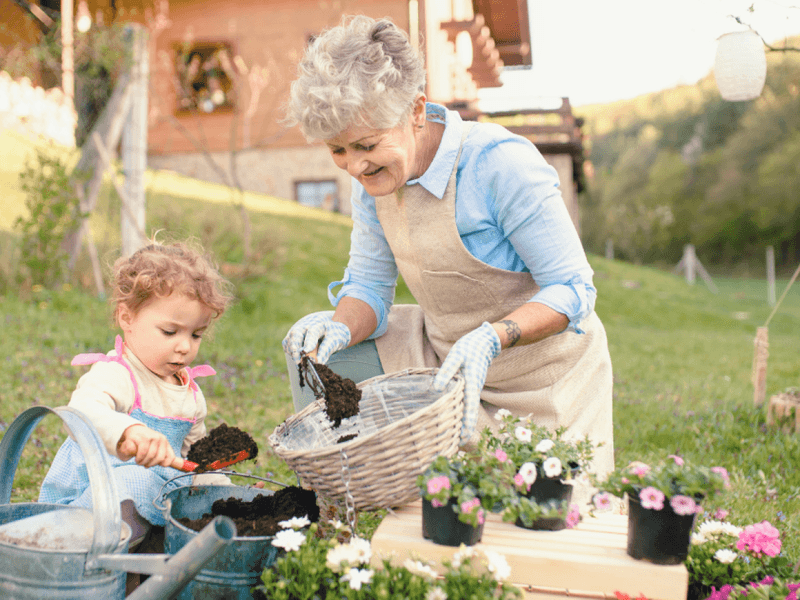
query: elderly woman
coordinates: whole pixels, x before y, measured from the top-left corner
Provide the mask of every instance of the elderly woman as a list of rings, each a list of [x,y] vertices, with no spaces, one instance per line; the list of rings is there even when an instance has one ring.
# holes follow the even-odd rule
[[[465,379],[462,443],[475,442],[476,431],[495,424],[494,415],[502,408],[551,428],[565,426],[572,435],[603,443],[594,460],[597,473],[613,469],[612,370],[604,328],[593,311],[596,295],[589,264],[560,193],[557,175],[531,142],[495,124],[464,122],[458,113],[426,101],[424,67],[404,32],[390,21],[357,16],[323,33],[308,46],[291,89],[289,117],[309,140],[323,140],[335,164],[353,177],[351,255],[342,281],[331,283],[328,294],[335,309],[306,315],[291,328],[284,340],[297,410],[314,398],[298,385],[295,364],[305,351],[343,376],[356,380],[409,368],[440,367],[433,386],[442,389],[459,370]],[[418,304],[392,305],[399,272]]]

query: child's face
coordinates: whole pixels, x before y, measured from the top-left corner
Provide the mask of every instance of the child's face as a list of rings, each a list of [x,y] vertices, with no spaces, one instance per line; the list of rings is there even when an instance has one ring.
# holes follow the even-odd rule
[[[165,381],[175,384],[180,382],[174,375],[194,361],[199,349],[202,335],[212,320],[213,311],[199,301],[180,293],[176,292],[167,297],[161,298],[156,297],[145,303],[135,315],[124,304],[119,307],[119,324],[123,331],[126,345],[147,368]]]

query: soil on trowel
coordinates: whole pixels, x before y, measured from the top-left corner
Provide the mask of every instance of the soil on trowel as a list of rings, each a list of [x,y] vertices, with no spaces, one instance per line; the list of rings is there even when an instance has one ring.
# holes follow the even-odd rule
[[[189,449],[187,459],[198,464],[197,474],[209,470],[210,464],[218,460],[224,460],[244,450],[249,453],[249,460],[255,459],[258,453],[258,447],[251,435],[235,427],[230,427],[225,422],[210,430],[207,435],[196,442]]]
[[[304,356],[299,364],[300,374],[300,383],[302,387],[304,381],[303,370],[308,368],[309,361],[316,370],[325,388],[325,413],[335,428],[339,427],[343,419],[357,415],[360,409],[359,404],[362,392],[352,380],[342,377],[335,373],[326,365],[314,362],[308,356]]]
[[[296,517],[306,517],[312,522],[318,522],[320,513],[315,492],[295,486],[289,486],[269,495],[260,495],[250,501],[245,501],[235,498],[219,499],[212,504],[211,513],[206,513],[197,519],[181,518],[177,519],[182,525],[199,532],[218,515],[230,517],[235,522],[238,537],[249,537],[272,536],[280,529],[278,523]]]

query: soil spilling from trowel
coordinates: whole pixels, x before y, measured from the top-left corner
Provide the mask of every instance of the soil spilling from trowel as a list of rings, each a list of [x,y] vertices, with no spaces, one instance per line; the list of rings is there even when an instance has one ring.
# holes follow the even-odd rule
[[[289,486],[269,495],[260,495],[250,501],[245,501],[235,498],[219,499],[212,504],[211,513],[206,513],[196,520],[185,517],[176,520],[191,530],[200,531],[218,515],[230,517],[235,522],[238,537],[249,537],[272,536],[280,529],[279,523],[293,518],[307,517],[311,522],[318,522],[320,513],[315,492],[296,486]]]
[[[328,418],[332,423],[334,427],[339,427],[342,420],[357,415],[359,411],[359,403],[361,399],[362,392],[352,380],[342,377],[335,373],[326,365],[312,361],[308,356],[304,356],[298,366],[300,373],[300,386],[304,386],[304,372],[308,367],[309,361],[316,370],[325,388],[325,411]]]
[[[197,473],[201,473],[208,470],[210,465],[215,461],[227,459],[244,450],[248,452],[249,456],[248,460],[255,459],[258,454],[258,447],[251,435],[235,427],[231,427],[224,423],[209,431],[207,435],[196,442],[190,448],[186,459],[198,464]]]

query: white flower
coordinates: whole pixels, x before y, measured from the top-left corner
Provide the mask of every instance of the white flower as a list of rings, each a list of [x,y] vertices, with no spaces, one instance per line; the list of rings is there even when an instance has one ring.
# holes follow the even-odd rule
[[[292,529],[284,529],[275,534],[274,538],[271,543],[274,546],[290,551],[298,550],[301,545],[306,541],[306,534]]]
[[[544,461],[543,466],[543,471],[547,477],[555,477],[560,475],[562,471],[562,465],[560,459],[556,457],[549,457]]]
[[[277,524],[282,528],[287,529],[301,529],[306,526],[310,525],[310,521],[306,516],[301,517],[294,517],[288,520],[282,521]]]
[[[690,537],[690,541],[692,545],[700,545],[706,542],[707,538],[701,533],[697,532],[693,532]]]
[[[530,442],[532,437],[532,432],[530,429],[523,427],[519,426],[515,428],[515,435],[516,439],[522,442]]]
[[[340,520],[336,519],[337,520],[328,520],[328,523],[336,530],[340,530],[345,528],[345,526]]]
[[[371,555],[371,546],[369,540],[356,537],[353,537],[349,544],[355,553],[358,561],[366,565],[370,561]]]
[[[437,586],[432,586],[428,591],[425,596],[425,600],[447,600],[447,594],[442,588]]]
[[[548,452],[554,445],[553,441],[549,439],[542,440],[536,445],[535,450],[542,453]]]
[[[738,557],[737,553],[729,549],[722,548],[716,551],[714,556],[720,563],[727,564],[731,563]]]
[[[511,412],[507,409],[501,408],[495,413],[494,418],[499,421],[503,419],[504,417],[511,416]]]
[[[697,529],[697,533],[707,539],[711,538],[715,538],[721,535],[727,535],[735,537],[738,537],[742,529],[730,523],[714,520],[707,520],[700,524]]]
[[[488,561],[487,568],[489,572],[493,574],[496,581],[500,582],[508,578],[511,573],[511,568],[506,559],[505,556],[494,551],[486,550],[484,553]]]
[[[428,565],[424,563],[410,559],[406,559],[403,564],[403,567],[407,569],[410,573],[416,574],[425,578],[436,579],[438,576],[437,572]]]
[[[529,486],[533,484],[536,480],[537,476],[537,468],[535,464],[530,462],[526,462],[520,467],[519,472],[522,477],[525,484]]]
[[[461,564],[464,559],[470,559],[476,555],[476,551],[474,547],[466,545],[462,543],[459,547],[458,551],[453,555],[451,563],[454,568],[460,568]]]
[[[351,568],[350,570],[341,577],[341,581],[349,581],[349,587],[354,590],[360,590],[362,585],[370,583],[374,573],[372,570]]]

